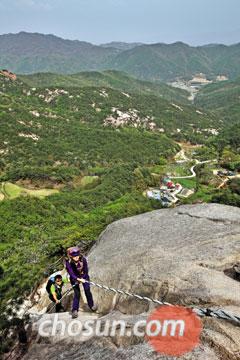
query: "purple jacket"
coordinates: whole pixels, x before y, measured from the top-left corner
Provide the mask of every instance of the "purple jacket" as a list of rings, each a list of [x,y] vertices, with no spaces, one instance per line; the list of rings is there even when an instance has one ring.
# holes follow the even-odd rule
[[[80,261],[76,264],[72,261],[66,261],[66,269],[70,276],[70,281],[75,283],[77,280],[77,278],[82,278],[88,280],[89,280],[88,267],[87,259],[84,257],[82,257]],[[81,263],[82,261],[82,265],[81,267]]]

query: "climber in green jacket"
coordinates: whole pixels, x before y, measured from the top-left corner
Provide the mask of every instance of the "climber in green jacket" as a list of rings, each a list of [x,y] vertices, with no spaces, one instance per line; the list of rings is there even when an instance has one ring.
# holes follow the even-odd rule
[[[62,277],[62,275],[58,274],[56,276],[52,277],[51,276],[49,280],[46,288],[49,294],[49,299],[56,304],[56,312],[63,312],[65,311],[61,303],[62,295],[62,289],[65,284],[69,281],[67,277]]]

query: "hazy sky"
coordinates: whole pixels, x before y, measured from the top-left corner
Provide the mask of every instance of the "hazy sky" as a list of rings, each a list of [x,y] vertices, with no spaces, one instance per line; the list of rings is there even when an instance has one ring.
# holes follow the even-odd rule
[[[84,40],[94,43],[101,43],[113,41],[142,42],[167,42],[182,41],[192,44],[203,44],[216,42],[221,43],[233,43],[240,42],[240,0],[0,0],[0,34],[24,31],[56,34],[64,38]]]

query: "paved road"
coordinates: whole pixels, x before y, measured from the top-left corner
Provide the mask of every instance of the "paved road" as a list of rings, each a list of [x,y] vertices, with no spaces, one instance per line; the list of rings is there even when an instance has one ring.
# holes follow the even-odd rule
[[[218,161],[215,158],[214,160],[210,160],[199,162],[201,161],[195,160],[196,162],[196,164],[192,166],[190,170],[192,174],[192,175],[187,176],[175,177],[168,177],[171,179],[188,179],[195,178],[196,176],[195,167],[198,165],[209,163],[213,163]]]

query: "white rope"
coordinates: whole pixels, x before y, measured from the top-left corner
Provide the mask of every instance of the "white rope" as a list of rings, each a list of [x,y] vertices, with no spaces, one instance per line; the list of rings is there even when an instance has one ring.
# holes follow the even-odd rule
[[[167,302],[159,301],[161,300],[151,298],[146,296],[142,296],[138,294],[128,292],[128,291],[117,289],[91,281],[85,280],[85,282],[98,288],[107,291],[112,292],[116,294],[125,295],[129,297],[132,297],[142,301],[146,301],[157,304],[161,306],[174,306],[174,305]],[[208,308],[200,308],[190,307],[198,316],[203,317],[209,317],[221,319],[231,321],[239,325],[240,325],[240,316],[235,315],[227,312],[225,310],[219,309],[216,310]],[[74,287],[78,285],[79,284],[75,284],[63,294],[61,300],[71,293],[73,291]],[[55,307],[57,305],[55,302],[54,305],[46,312],[48,313],[52,311]]]
[[[227,312],[221,309],[215,310],[207,308],[206,309],[200,308],[192,308],[192,309],[197,315],[201,317],[206,317],[204,316],[210,317],[232,321],[240,325],[240,316],[235,315]],[[88,283],[103,290],[112,292],[117,293],[121,295],[126,295],[130,297],[133,297],[139,300],[155,303],[161,306],[165,305],[168,306],[175,306],[167,302],[163,302],[159,300],[144,296],[139,295],[134,293],[131,293],[127,291],[116,289],[103,285],[97,283],[93,281],[88,281],[86,280],[84,281]]]

